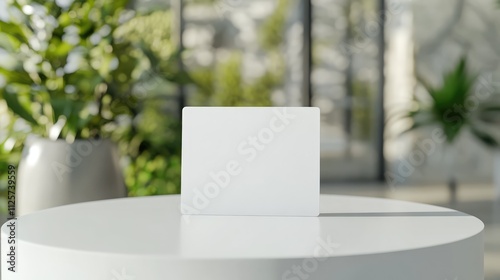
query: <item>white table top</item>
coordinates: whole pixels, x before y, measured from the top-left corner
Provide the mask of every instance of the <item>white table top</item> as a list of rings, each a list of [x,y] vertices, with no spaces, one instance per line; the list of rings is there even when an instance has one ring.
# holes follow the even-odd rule
[[[302,258],[312,257],[314,247],[323,240],[329,243],[334,250],[328,250],[329,257],[374,254],[425,248],[456,242],[479,234],[485,226],[479,219],[460,212],[440,207],[394,200],[360,197],[321,195],[321,215],[317,217],[269,217],[247,216],[182,216],[179,209],[180,195],[118,199],[76,204],[54,208],[19,217],[18,222],[18,239],[23,242],[64,249],[97,253],[158,257],[188,260]],[[1,231],[7,232],[4,226]]]

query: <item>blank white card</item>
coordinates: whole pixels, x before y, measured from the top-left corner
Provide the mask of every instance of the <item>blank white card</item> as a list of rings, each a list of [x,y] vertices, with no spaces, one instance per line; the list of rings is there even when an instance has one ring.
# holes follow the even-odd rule
[[[224,215],[265,215],[288,216],[319,216],[320,130],[319,109],[312,107],[185,107],[183,111],[182,146],[181,210],[183,214]]]

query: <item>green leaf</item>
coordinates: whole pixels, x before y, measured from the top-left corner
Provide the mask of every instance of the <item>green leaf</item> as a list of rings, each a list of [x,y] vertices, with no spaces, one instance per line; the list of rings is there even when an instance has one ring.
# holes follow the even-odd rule
[[[78,100],[74,100],[66,98],[52,98],[50,101],[51,104],[54,112],[54,117],[56,121],[60,116],[64,116],[69,120],[72,116],[73,115],[78,115],[85,105],[86,104],[82,101]]]
[[[484,131],[480,130],[477,128],[473,126],[471,126],[471,132],[482,142],[486,145],[493,148],[495,147],[499,147],[500,145],[500,143],[496,138],[489,134]]]
[[[74,49],[74,46],[64,41],[58,40],[60,39],[53,38],[50,43],[47,50],[46,55],[47,58],[56,58],[63,57],[67,56],[72,49]]]
[[[79,132],[90,120],[90,116],[84,120],[80,118],[80,113],[86,107],[86,102],[79,100],[74,100],[66,98],[52,98],[50,102],[54,113],[54,119],[57,120],[60,116],[64,116],[66,119],[66,127],[71,131],[75,133]]]
[[[4,76],[7,80],[7,84],[32,84],[33,82],[28,73],[24,72],[25,71],[9,70],[4,68],[0,68],[0,75]]]
[[[467,71],[467,63],[465,57],[462,57],[453,69],[444,75],[442,85],[439,87],[432,86],[421,77],[417,75],[417,79],[424,87],[431,98],[432,102],[429,108],[418,109],[414,114],[408,116],[415,120],[418,115],[416,112],[426,110],[430,110],[434,116],[434,123],[442,127],[448,142],[452,143],[466,123],[470,123],[470,115],[467,108],[466,103],[472,92],[472,88],[476,79],[476,75],[470,75]]]
[[[500,106],[490,106],[488,107],[484,107],[481,111],[486,113],[493,112],[500,112]]]
[[[19,42],[28,44],[28,37],[22,25],[20,25],[8,22],[2,21],[0,19],[0,33],[3,33],[8,34],[17,39]]]
[[[27,96],[23,94],[17,93],[19,94],[9,93],[4,91],[2,96],[6,102],[8,107],[16,114],[27,121],[31,123],[36,125],[37,121],[32,117],[31,111],[29,107],[30,102],[29,97],[27,99]]]
[[[18,39],[13,36],[9,34],[4,32],[0,32],[0,48],[2,48],[9,52],[13,53],[18,51],[21,45],[21,43]]]
[[[500,124],[500,107],[486,107],[488,108],[484,108],[480,109],[477,115],[480,120],[486,123],[495,124]]]
[[[446,136],[446,139],[448,143],[452,143],[459,134],[461,131],[462,127],[464,127],[464,122],[461,122],[453,124],[449,124],[445,122],[443,122],[443,130]]]
[[[457,106],[463,106],[471,92],[472,87],[476,78],[467,73],[465,58],[462,58],[453,70],[445,75],[443,81],[443,85],[438,88],[433,88],[426,85],[427,90],[434,101],[434,111],[438,114],[442,115],[447,111]]]

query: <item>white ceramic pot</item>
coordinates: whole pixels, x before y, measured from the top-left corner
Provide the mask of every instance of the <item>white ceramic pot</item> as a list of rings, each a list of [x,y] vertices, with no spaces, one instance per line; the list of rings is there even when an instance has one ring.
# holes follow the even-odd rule
[[[48,139],[33,137],[26,141],[21,160],[19,164],[18,177],[16,192],[16,212],[18,216],[23,215],[39,210],[62,205],[88,201],[125,197],[126,191],[121,170],[119,164],[119,157],[115,146],[110,140],[78,140],[70,144],[63,140],[52,141]]]

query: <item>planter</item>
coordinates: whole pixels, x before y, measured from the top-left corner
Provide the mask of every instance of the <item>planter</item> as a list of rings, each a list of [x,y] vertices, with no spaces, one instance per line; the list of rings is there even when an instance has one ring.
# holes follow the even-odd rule
[[[125,197],[126,191],[115,145],[110,140],[78,140],[70,144],[63,140],[54,141],[47,139],[33,137],[26,141],[19,167],[18,175],[16,211],[17,216],[24,215],[39,210],[62,205],[88,201]]]

